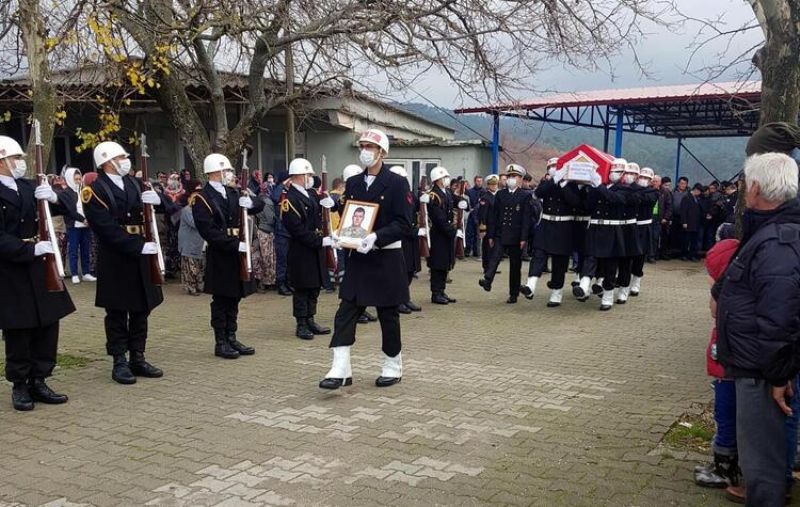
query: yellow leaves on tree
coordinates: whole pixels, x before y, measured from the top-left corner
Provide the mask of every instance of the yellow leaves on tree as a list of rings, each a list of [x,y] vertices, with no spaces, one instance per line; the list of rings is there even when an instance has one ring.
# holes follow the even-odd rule
[[[81,144],[74,149],[79,153],[87,149],[91,149],[102,141],[114,139],[121,128],[120,123],[119,115],[106,104],[103,104],[98,115],[100,126],[96,132],[85,132],[80,128],[76,129],[75,133]]]

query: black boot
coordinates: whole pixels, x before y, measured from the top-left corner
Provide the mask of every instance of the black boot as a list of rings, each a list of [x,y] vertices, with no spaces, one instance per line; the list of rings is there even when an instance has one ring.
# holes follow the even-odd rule
[[[363,313],[358,317],[357,322],[359,324],[365,324],[370,322],[366,314],[364,313]]]
[[[445,293],[443,291],[442,295],[448,300],[448,303],[456,303],[457,301],[456,299],[451,297]]]
[[[130,370],[134,375],[149,378],[158,378],[163,377],[163,370],[152,365],[146,361],[143,353],[130,351]]]
[[[307,325],[309,330],[315,335],[325,335],[330,334],[331,330],[330,328],[321,326],[315,321],[313,316],[307,319]]]
[[[715,453],[713,462],[707,465],[695,467],[694,471],[696,484],[703,487],[714,488],[726,488],[729,486],[738,486],[741,478],[738,463],[738,455],[726,456]]]
[[[308,325],[307,319],[303,318],[297,318],[296,336],[301,339],[306,340],[311,340],[315,337]]]
[[[68,397],[65,395],[55,393],[45,382],[43,378],[30,379],[28,385],[31,398],[35,401],[47,404],[62,404],[68,402]]]
[[[282,296],[291,296],[293,292],[292,291],[285,283],[279,285],[277,291],[278,294]]]
[[[478,283],[486,292],[490,292],[492,287],[492,283],[488,280],[485,278],[481,278]]]
[[[412,301],[409,300],[409,301],[405,303],[406,307],[412,311],[413,312],[419,312],[423,309],[421,307]]]
[[[225,331],[220,329],[220,330],[214,329],[215,339],[215,349],[214,354],[215,356],[227,359],[235,359],[239,358],[240,354],[238,351],[233,348],[227,338]]]
[[[398,312],[401,314],[411,314],[412,310],[404,303],[403,303],[398,306]]]
[[[112,378],[115,382],[126,385],[135,384],[136,382],[136,378],[132,372],[125,354],[118,354],[113,356]]]
[[[28,385],[24,382],[14,382],[12,390],[12,403],[15,410],[22,411],[29,411],[34,409],[34,403],[30,393]]]
[[[518,300],[518,296],[516,295],[509,295],[509,297],[506,302],[508,304],[516,304]]]
[[[230,347],[236,351],[241,355],[255,355],[255,350],[253,347],[247,346],[237,340],[236,333],[234,332],[229,332],[227,337]]]
[[[442,305],[446,305],[450,302],[449,301],[443,294],[444,293],[438,293],[438,292],[432,294],[431,301],[432,303]]]

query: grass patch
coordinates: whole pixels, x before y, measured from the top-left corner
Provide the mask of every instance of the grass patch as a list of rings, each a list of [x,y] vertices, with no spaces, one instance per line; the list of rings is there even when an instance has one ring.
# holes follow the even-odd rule
[[[713,409],[709,404],[700,414],[684,414],[674,423],[664,437],[662,443],[673,448],[704,453],[710,449],[715,432],[715,425],[713,417]]]
[[[83,368],[93,361],[94,359],[87,357],[68,354],[57,354],[57,366],[63,369],[72,369]],[[5,362],[0,359],[0,373],[5,370]]]

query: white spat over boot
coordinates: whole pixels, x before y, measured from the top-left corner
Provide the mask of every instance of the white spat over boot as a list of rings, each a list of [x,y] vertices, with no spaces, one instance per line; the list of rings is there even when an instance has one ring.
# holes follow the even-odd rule
[[[320,382],[319,387],[323,389],[337,389],[344,386],[348,386],[352,384],[352,370],[350,356],[351,346],[340,346],[332,348],[333,359],[332,366],[324,379]]]
[[[538,281],[539,277],[532,276],[527,278],[528,279],[525,285],[521,286],[520,291],[526,299],[533,299]]]
[[[614,303],[614,290],[604,290],[602,296],[601,304],[600,309],[602,311],[607,311],[611,309]]]
[[[402,353],[398,353],[396,356],[392,357],[384,354],[384,362],[382,368],[381,375],[376,380],[376,386],[381,387],[387,387],[399,383],[402,377]]]
[[[563,293],[563,289],[552,289],[550,297],[547,306],[551,308],[560,306],[562,301]]]

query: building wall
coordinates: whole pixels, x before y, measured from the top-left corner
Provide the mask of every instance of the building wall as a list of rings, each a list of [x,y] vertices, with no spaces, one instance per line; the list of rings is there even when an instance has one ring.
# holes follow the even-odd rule
[[[491,150],[481,146],[432,146],[430,147],[397,147],[391,150],[389,156],[389,161],[401,160],[406,162],[406,169],[412,179],[418,180],[420,174],[414,170],[413,161],[422,161],[419,167],[428,169],[423,174],[428,175],[435,161],[440,165],[446,168],[453,178],[463,176],[471,180],[477,175],[485,175],[491,172]]]

